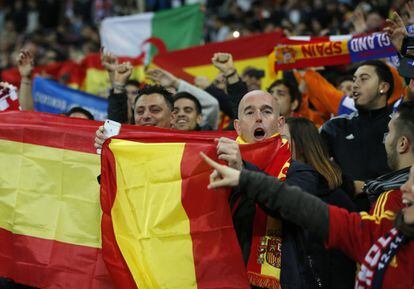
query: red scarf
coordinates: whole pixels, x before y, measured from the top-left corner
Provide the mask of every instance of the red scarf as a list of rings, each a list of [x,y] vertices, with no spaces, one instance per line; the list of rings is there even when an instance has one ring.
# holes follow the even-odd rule
[[[273,289],[280,289],[281,252],[282,236],[282,225],[281,220],[270,217],[256,204],[256,209],[254,222],[252,242],[247,267],[247,272],[250,284],[257,287]],[[275,135],[275,141],[280,141],[281,144],[274,160],[263,170],[269,175],[276,177],[281,180],[285,180],[287,171],[289,167],[291,159],[291,155],[288,142],[281,139],[280,135]],[[240,137],[236,140],[241,144],[245,143]]]

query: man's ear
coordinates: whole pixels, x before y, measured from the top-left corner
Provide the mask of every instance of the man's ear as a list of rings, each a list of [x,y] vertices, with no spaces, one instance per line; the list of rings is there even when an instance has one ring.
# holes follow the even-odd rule
[[[291,104],[290,107],[292,112],[293,111],[294,111],[298,108],[299,104],[298,100],[295,99]]]
[[[283,129],[285,125],[285,117],[283,116],[279,116],[278,121],[277,119],[278,127],[279,132],[281,132]]]
[[[384,94],[386,95],[390,88],[390,84],[386,82],[381,82],[379,85],[379,90],[380,94]]]
[[[235,119],[233,125],[234,123],[234,127],[238,135],[240,136],[241,134],[239,123],[239,120],[237,119]]]
[[[174,125],[176,117],[174,113],[172,112],[171,111],[170,118],[170,123],[171,127]]]
[[[401,136],[398,141],[397,143],[397,147],[396,149],[398,153],[403,154],[408,152],[412,150],[411,149],[412,144],[410,140],[405,136]]]
[[[202,114],[198,114],[200,115],[197,115],[196,122],[199,126],[200,125],[202,121],[203,117]]]

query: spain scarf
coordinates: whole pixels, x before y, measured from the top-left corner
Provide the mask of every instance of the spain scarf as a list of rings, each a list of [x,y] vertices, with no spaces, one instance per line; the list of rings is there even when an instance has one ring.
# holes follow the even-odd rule
[[[250,284],[256,286],[263,288],[280,289],[281,254],[282,236],[282,223],[280,219],[276,219],[269,216],[256,204],[252,242],[247,267],[247,272]],[[266,173],[281,180],[285,180],[287,171],[290,165],[291,155],[288,142],[278,134],[271,138],[274,142],[279,144],[276,151],[277,152],[266,167],[261,167]],[[247,143],[240,137],[236,140],[242,145]]]

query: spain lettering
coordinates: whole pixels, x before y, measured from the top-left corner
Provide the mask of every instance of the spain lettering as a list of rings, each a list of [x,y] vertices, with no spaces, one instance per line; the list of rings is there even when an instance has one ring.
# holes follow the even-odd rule
[[[303,45],[301,46],[301,50],[304,58],[308,58],[325,57],[330,56],[339,55],[343,53],[342,44],[341,42],[321,42],[323,43],[318,43]]]

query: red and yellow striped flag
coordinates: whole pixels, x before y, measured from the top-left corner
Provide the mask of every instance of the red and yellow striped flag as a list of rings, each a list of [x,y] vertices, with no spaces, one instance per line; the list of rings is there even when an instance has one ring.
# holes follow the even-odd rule
[[[93,142],[98,122],[32,112],[0,112],[0,277],[12,279],[19,283],[40,288],[64,288],[68,289],[97,288],[249,288],[241,253],[232,224],[230,212],[227,201],[228,192],[206,190],[210,170],[199,158],[198,151],[204,151],[212,157],[216,154],[215,138],[224,135],[215,132],[193,133],[127,126],[123,126],[124,137],[109,141],[103,151],[101,196],[96,178],[100,171],[99,156],[95,154]],[[263,168],[268,166],[277,149],[268,142],[241,147],[243,158]],[[227,132],[227,137],[235,135]]]
[[[105,288],[114,288],[102,258],[100,229],[101,213],[99,198],[99,185],[96,178],[100,171],[99,157],[95,153],[93,142],[98,122],[30,112],[0,112],[0,277],[10,278],[19,283],[40,288]]]
[[[229,191],[207,189],[211,170],[198,155],[201,150],[213,158],[217,158],[215,138],[222,135],[217,133],[175,132],[153,129],[118,136],[105,144],[103,149],[101,187],[101,200],[104,213],[102,225],[104,259],[116,285],[120,288],[202,288],[249,288],[245,267],[232,223],[231,214],[228,202]],[[278,143],[271,140],[258,144],[241,146],[243,159],[250,161],[262,167],[267,167],[277,151]]]

